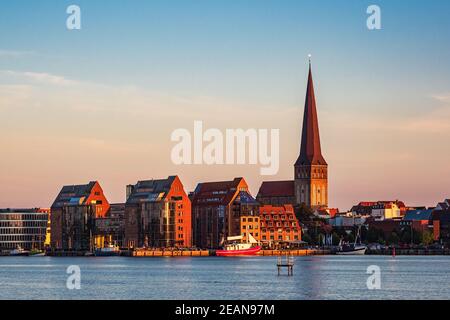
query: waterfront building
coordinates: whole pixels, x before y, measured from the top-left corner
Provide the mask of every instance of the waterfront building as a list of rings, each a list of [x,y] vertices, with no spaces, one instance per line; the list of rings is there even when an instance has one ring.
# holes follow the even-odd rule
[[[49,216],[49,209],[42,209],[38,208],[28,209],[9,209],[0,209],[0,251],[5,250],[12,250],[20,247],[26,250],[37,249],[44,249]]]
[[[191,203],[178,176],[171,176],[166,179],[140,181],[133,185],[127,186],[127,198],[125,206],[125,240],[126,246],[130,248],[141,247],[190,247],[192,242],[191,239]]]
[[[193,239],[195,246],[202,248],[219,248],[227,237],[241,235],[244,224],[247,225],[249,218],[257,217],[259,205],[257,201],[250,195],[247,184],[243,178],[236,178],[231,181],[213,182],[199,183],[191,196],[192,198],[193,213],[192,217]],[[259,232],[254,231],[253,237],[259,238]],[[243,218],[247,219],[244,222]]]
[[[384,220],[401,218],[402,217],[400,205],[401,207],[401,205],[399,201],[380,201],[372,207],[372,209],[371,216],[377,220]]]
[[[249,239],[249,235],[253,236],[254,240],[260,241],[261,239],[260,220],[259,216],[255,215],[246,215],[240,217],[240,221],[241,233],[244,239]]]
[[[360,202],[356,205],[352,206],[351,210],[352,214],[356,215],[365,216],[369,216],[373,213],[372,212],[373,207],[377,204],[376,200],[375,202],[363,201],[364,202]]]
[[[301,227],[295,215],[293,206],[289,204],[285,204],[287,205],[279,206],[265,205],[260,207],[259,212],[261,224],[261,243],[266,246],[271,247],[297,242],[298,244],[301,240]]]
[[[328,206],[328,165],[322,154],[320,140],[318,120],[314,88],[311,67],[311,63],[309,69],[303,119],[301,142],[299,155],[294,165],[294,181],[281,181],[263,182],[257,196],[257,200],[263,204],[276,205],[290,204],[294,206],[304,204],[310,207],[316,208]]]
[[[125,203],[119,203],[117,204],[111,204],[107,213],[104,217],[99,217],[95,219],[95,246],[98,248],[102,248],[108,245],[116,245],[120,247],[125,247],[126,245],[124,240],[125,232]]]
[[[441,242],[450,245],[450,209],[445,210],[439,209],[433,211],[432,215],[432,219],[431,223],[433,224],[434,239]]]
[[[418,231],[424,231],[429,229],[432,225],[432,214],[434,210],[435,209],[427,209],[423,210],[408,210],[403,218],[403,221],[407,222],[409,221],[413,221],[417,222],[417,227],[416,227]]]
[[[324,219],[328,219],[332,218],[338,214],[339,214],[339,209],[335,208],[330,208],[318,207],[313,211],[313,215],[319,218]]]
[[[351,212],[355,215],[364,216],[371,216],[377,220],[395,219],[403,217],[408,209],[402,201],[396,200],[394,201],[367,201],[361,202],[351,208]]]
[[[285,204],[289,204],[293,205],[296,203],[294,189],[295,184],[293,180],[289,181],[266,181],[262,182],[257,195],[256,200],[262,205],[281,206]]]
[[[254,199],[248,191],[240,191],[234,200],[232,206],[232,213],[230,216],[228,232],[227,236],[239,235],[240,233],[245,239],[249,239],[248,234],[250,234],[255,240],[259,241],[261,236],[260,226],[259,209],[260,204]]]
[[[94,245],[95,227],[95,219],[105,217],[108,211],[110,206],[108,201],[104,195],[100,184],[96,181],[92,181],[87,184],[81,185],[68,185],[63,187],[53,203],[51,207],[51,248],[59,250],[78,250],[82,251],[93,250]]]
[[[327,220],[329,221],[327,222],[334,228],[341,228],[345,229],[350,230],[354,229],[355,226],[360,226],[365,224],[366,220],[366,218],[361,216],[357,216],[352,214],[348,215],[349,214],[339,214]]]

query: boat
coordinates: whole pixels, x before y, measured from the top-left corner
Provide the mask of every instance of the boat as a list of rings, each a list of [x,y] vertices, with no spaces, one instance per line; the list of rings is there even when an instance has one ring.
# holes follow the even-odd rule
[[[343,245],[342,240],[341,240],[337,250],[335,254],[342,255],[364,255],[366,252],[367,248],[368,247],[360,243],[362,242],[357,243],[358,239],[360,240],[360,234],[361,226],[359,226],[358,230],[354,243],[348,244],[350,243],[344,244]]]
[[[258,241],[249,233],[247,233],[247,241],[242,244],[243,236],[236,236],[228,237],[227,240],[228,243],[225,245],[223,250],[216,250],[216,256],[236,256],[255,255],[261,250],[261,246],[258,245]]]
[[[17,247],[17,248],[13,250],[12,249],[9,253],[10,256],[27,256],[29,255],[29,251],[23,249],[22,247],[18,246]]]
[[[97,256],[119,256],[120,254],[120,250],[119,246],[111,244],[110,244],[105,247],[101,248],[97,248],[94,253],[96,257]]]
[[[336,253],[338,255],[364,255],[367,249],[368,248],[364,245],[346,244],[342,245],[341,245]]]
[[[45,256],[45,252],[42,250],[33,249],[29,252],[29,256],[32,257],[36,257]]]

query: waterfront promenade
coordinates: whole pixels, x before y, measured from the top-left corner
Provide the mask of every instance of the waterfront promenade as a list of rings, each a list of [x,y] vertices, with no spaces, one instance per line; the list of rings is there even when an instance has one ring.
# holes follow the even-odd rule
[[[135,250],[123,250],[120,255],[128,257],[206,257],[215,256],[215,250],[175,250],[153,249],[137,249]],[[414,248],[396,249],[395,251],[391,248],[384,248],[386,249],[372,250],[367,250],[365,255],[383,255],[392,256],[396,255],[401,256],[407,255],[418,256],[429,256],[450,255],[450,249],[420,249]],[[328,255],[334,255],[335,253],[332,249],[310,249],[288,250],[262,250],[255,256],[305,256]],[[93,256],[91,255],[86,255],[86,252],[82,251],[49,251],[45,255],[56,257],[76,257]]]

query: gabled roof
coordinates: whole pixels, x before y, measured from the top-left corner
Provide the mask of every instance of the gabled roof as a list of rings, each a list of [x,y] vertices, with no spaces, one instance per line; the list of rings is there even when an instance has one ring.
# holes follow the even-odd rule
[[[312,76],[311,63],[309,67],[308,81],[305,102],[303,121],[300,154],[295,164],[296,165],[328,165],[322,155],[321,149],[318,120],[313,81]]]
[[[257,205],[258,205],[258,202],[251,196],[249,192],[245,191],[240,191],[234,200],[234,202],[237,202],[242,204]]]
[[[238,190],[238,186],[242,183],[245,185],[245,189],[249,188],[243,178],[239,177],[231,181],[209,182],[203,183],[199,183],[196,188],[192,195],[192,205],[222,205],[227,206],[232,202],[236,195]]]
[[[432,209],[429,209],[425,210],[411,210],[407,211],[405,215],[404,220],[409,221],[422,221],[426,220],[427,221],[431,219],[433,210]]]
[[[129,196],[126,202],[128,204],[135,204],[145,202],[157,202],[163,200],[167,194],[170,190],[173,183],[177,176],[170,176],[166,179],[150,180],[138,181],[132,188],[131,194]]]
[[[445,202],[441,202],[437,204],[439,205],[437,206],[439,206],[441,210],[446,210],[450,208],[450,206]]]
[[[85,204],[85,202],[91,193],[93,188],[97,182],[96,181],[92,181],[87,184],[81,185],[69,185],[63,186],[60,192],[53,203],[51,208],[57,208],[62,207],[65,205],[78,205]]]
[[[291,180],[287,181],[265,181],[262,183],[258,192],[257,198],[260,197],[292,197],[295,195],[294,190],[295,192],[294,185],[294,181]]]

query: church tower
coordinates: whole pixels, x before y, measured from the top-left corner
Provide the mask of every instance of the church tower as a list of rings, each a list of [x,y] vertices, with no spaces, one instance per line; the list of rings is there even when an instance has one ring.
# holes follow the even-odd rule
[[[294,175],[295,179],[294,183],[295,187],[295,199],[297,205],[304,203],[306,205],[312,207],[328,207],[328,167],[327,163],[322,155],[321,150],[318,121],[314,91],[312,75],[310,62],[307,88],[304,111],[300,154],[294,166],[295,170]]]

